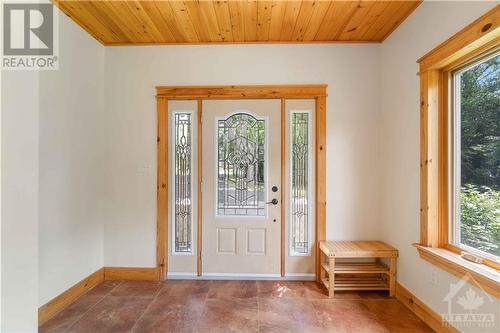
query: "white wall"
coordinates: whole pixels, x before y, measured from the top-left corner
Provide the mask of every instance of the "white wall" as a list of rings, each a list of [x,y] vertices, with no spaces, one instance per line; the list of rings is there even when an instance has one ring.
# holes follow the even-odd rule
[[[38,102],[39,90],[38,71],[2,71],[1,130],[1,242],[1,323],[0,332],[35,332],[37,327],[38,287],[38,160]]]
[[[108,193],[104,248],[105,266],[155,266],[156,208],[156,120],[155,85],[285,84],[325,83],[329,85],[327,105],[328,154],[327,169],[327,238],[342,239],[373,239],[381,237],[379,213],[380,195],[379,140],[379,114],[378,45],[227,45],[205,46],[106,47],[105,84],[106,111],[111,118],[109,156],[112,162],[108,180],[112,183]]]
[[[36,332],[38,327],[37,308],[91,273],[103,266],[103,246],[102,195],[105,184],[105,131],[107,127],[103,121],[104,48],[62,13],[59,18],[59,52],[60,70],[47,72],[29,71],[2,71],[1,156],[1,222],[1,332]]]
[[[39,298],[40,306],[103,266],[103,195],[105,187],[106,145],[105,133],[109,126],[104,121],[103,88],[104,76],[104,47],[62,13],[59,18],[59,71],[41,71],[40,76],[39,165],[40,169],[39,180],[39,279],[40,283]]]
[[[381,46],[380,60],[381,88],[382,92],[381,101],[381,148],[383,167],[381,175],[383,180],[381,220],[383,224],[382,235],[384,240],[401,250],[398,262],[398,281],[438,312],[446,311],[446,305],[442,300],[448,291],[449,283],[455,283],[457,279],[453,276],[420,259],[415,248],[411,244],[419,241],[419,89],[418,67],[416,60],[483,14],[497,4],[496,2],[424,2]],[[437,277],[437,284],[431,283],[433,275]]]

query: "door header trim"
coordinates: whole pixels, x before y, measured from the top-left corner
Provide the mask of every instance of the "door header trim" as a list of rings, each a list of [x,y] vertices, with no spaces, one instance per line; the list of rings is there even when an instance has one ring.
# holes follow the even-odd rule
[[[230,86],[156,86],[156,97],[164,97],[170,99],[262,99],[284,98],[291,99],[326,97],[326,93],[327,85],[323,84],[311,85],[246,85],[238,86],[234,85]]]

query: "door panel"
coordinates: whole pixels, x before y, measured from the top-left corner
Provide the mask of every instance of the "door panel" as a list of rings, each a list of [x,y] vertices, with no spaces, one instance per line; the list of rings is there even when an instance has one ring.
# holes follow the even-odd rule
[[[259,255],[265,255],[266,233],[266,228],[257,228],[253,229],[247,229],[247,235],[246,239],[247,245],[247,255],[252,255],[250,254]]]
[[[242,274],[280,275],[280,220],[281,204],[278,199],[274,204],[268,202],[280,198],[281,184],[281,100],[272,100],[213,100],[203,101],[202,123],[203,147],[203,180],[202,184],[203,200],[203,273],[214,274],[223,274],[234,273]],[[277,186],[278,192],[271,191],[272,186]]]

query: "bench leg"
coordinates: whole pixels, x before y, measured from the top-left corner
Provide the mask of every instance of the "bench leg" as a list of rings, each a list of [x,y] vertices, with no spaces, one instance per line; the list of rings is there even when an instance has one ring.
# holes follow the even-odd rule
[[[329,298],[333,298],[334,296],[334,290],[335,272],[335,258],[329,258]]]
[[[318,284],[322,287],[323,287],[323,283],[322,280],[327,277],[327,272],[324,270],[322,266],[320,268],[320,276],[318,280]],[[320,252],[320,265],[322,264],[324,260],[327,260],[323,253],[324,252]]]
[[[396,259],[395,257],[391,257],[390,259],[389,276],[389,280],[390,296],[393,297],[395,296],[396,278]]]

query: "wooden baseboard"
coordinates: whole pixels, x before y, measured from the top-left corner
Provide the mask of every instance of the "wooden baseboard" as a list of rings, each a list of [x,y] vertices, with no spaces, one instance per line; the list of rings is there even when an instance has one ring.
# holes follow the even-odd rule
[[[71,287],[42,306],[38,310],[38,323],[40,326],[72,303],[79,297],[103,281],[104,281],[104,268],[101,268]]]
[[[437,332],[442,333],[460,333],[457,329],[450,325],[443,325],[442,321],[441,316],[429,307],[414,295],[408,290],[400,284],[396,282],[396,298],[401,302],[416,315],[430,327]]]
[[[103,267],[74,285],[42,306],[38,310],[38,322],[39,326],[43,324],[67,307],[83,294],[105,280],[140,280],[155,281],[160,280],[160,277],[158,268],[142,268],[120,267]]]
[[[156,281],[160,280],[160,273],[158,268],[145,268],[123,267],[104,267],[104,280],[137,280]]]
[[[83,294],[105,280],[137,280],[156,281],[160,280],[160,272],[158,268],[109,267],[104,267],[93,273],[39,308],[38,313],[38,320],[39,326],[47,321],[68,306]],[[433,310],[400,284],[396,282],[396,298],[400,301],[428,325],[437,332],[452,333],[459,333],[459,331],[451,326],[443,326],[440,315]]]

